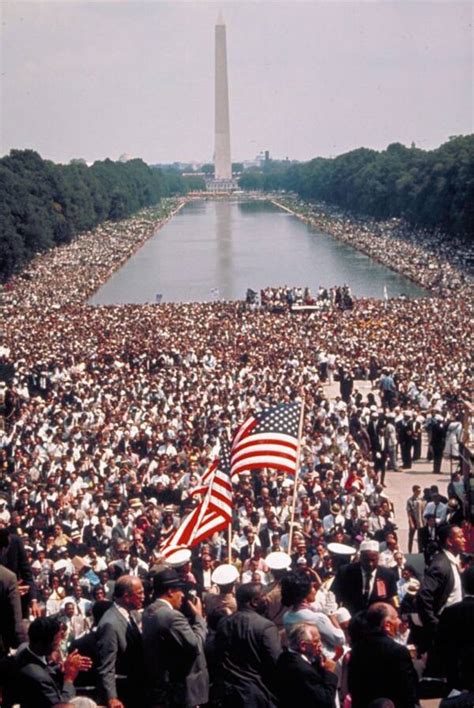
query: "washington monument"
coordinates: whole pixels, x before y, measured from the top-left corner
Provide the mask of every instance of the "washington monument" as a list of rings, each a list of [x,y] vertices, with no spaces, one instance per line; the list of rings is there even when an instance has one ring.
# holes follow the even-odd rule
[[[232,172],[230,142],[229,105],[227,71],[226,38],[226,29],[222,15],[220,13],[215,28],[215,141],[214,164],[215,170],[214,177],[215,181],[226,181],[232,179]]]

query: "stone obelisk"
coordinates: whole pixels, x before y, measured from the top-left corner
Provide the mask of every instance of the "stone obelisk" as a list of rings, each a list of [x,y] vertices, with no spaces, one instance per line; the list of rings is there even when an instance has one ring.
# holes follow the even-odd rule
[[[214,163],[215,169],[214,180],[219,181],[232,180],[232,174],[230,142],[229,103],[228,90],[227,67],[226,38],[226,29],[222,14],[219,15],[215,28],[215,142]]]

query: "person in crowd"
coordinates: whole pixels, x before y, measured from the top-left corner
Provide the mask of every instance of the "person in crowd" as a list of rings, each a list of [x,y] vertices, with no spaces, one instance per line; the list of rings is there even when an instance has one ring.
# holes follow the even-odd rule
[[[87,670],[81,671],[78,676],[75,682],[76,690],[79,695],[86,696],[99,703],[100,699],[98,688],[99,682],[97,671],[99,663],[99,657],[97,645],[97,627],[102,617],[112,605],[112,602],[104,599],[98,599],[93,605],[92,610],[93,626],[91,630],[79,638],[72,641],[69,648],[69,653],[76,651],[82,656],[88,657],[91,661],[91,667]]]
[[[22,609],[23,617],[26,618],[30,610],[35,618],[40,615],[35,585],[30,563],[26,554],[22,539],[17,535],[13,533],[6,527],[0,527],[0,564],[8,569],[15,574],[19,582],[18,587],[22,602]]]
[[[319,583],[315,582],[313,578],[305,572],[296,571],[288,574],[281,580],[281,596],[283,605],[290,608],[283,616],[283,624],[287,633],[294,624],[304,623],[315,625],[318,629],[324,648],[328,651],[332,651],[337,647],[343,645],[345,640],[344,632],[339,626],[336,615],[336,606],[333,613],[329,615],[317,608],[316,599]]]
[[[87,657],[82,656],[76,651],[71,653],[64,662],[61,672],[55,670],[48,662],[49,658],[59,647],[62,636],[61,623],[53,618],[41,617],[34,620],[31,624],[28,631],[28,643],[19,650],[15,657],[15,667],[8,695],[23,708],[52,708],[61,704],[68,704],[75,696],[75,690],[74,683],[80,671],[91,669],[92,661]]]
[[[221,620],[217,628],[215,647],[221,661],[219,680],[221,688],[221,695],[225,705],[234,708],[244,708],[244,706],[258,706],[270,708],[277,705],[276,667],[278,658],[281,653],[281,643],[276,625],[264,617],[266,602],[261,585],[254,583],[240,585],[236,592],[237,612]]]
[[[353,708],[366,708],[373,700],[384,698],[392,700],[395,705],[405,708],[414,708],[418,705],[417,690],[418,678],[410,654],[407,648],[396,641],[401,623],[396,609],[388,603],[376,602],[365,612],[363,634],[352,644],[348,667],[348,686]]]
[[[99,689],[102,700],[108,708],[128,708],[144,702],[144,672],[143,643],[136,612],[142,608],[144,600],[144,591],[142,582],[136,577],[122,575],[115,584],[113,605],[102,616],[97,629],[97,645],[98,659],[97,672],[99,680]]]
[[[412,553],[413,549],[413,542],[416,537],[419,552],[421,552],[419,536],[420,529],[424,526],[425,520],[423,514],[425,504],[422,497],[422,491],[420,485],[413,485],[412,490],[412,495],[407,501],[406,508],[409,526],[408,545],[408,553]]]
[[[208,702],[209,694],[209,679],[204,652],[204,644],[207,632],[207,626],[203,616],[201,600],[197,596],[187,602],[187,608],[190,613],[191,621],[180,611],[183,605],[185,584],[174,568],[160,570],[155,576],[153,582],[156,600],[146,608],[143,617],[143,640],[147,678],[147,699],[150,706],[197,706]]]
[[[435,555],[431,563],[425,572],[417,598],[418,610],[427,638],[427,642],[431,644],[434,640],[440,617],[443,610],[462,600],[462,588],[459,556],[465,549],[465,539],[461,528],[454,526],[445,526],[439,529],[439,538],[442,550]]]
[[[381,601],[390,602],[395,605],[397,604],[397,587],[394,574],[387,568],[379,566],[379,542],[371,540],[360,543],[360,560],[343,566],[339,570],[335,578],[332,588],[338,602],[349,610],[352,616],[375,602]]]
[[[230,614],[236,611],[237,607],[235,596],[235,584],[239,577],[239,573],[234,565],[224,564],[216,567],[212,574],[212,583],[218,588],[218,592],[211,592],[207,593],[204,599],[204,610],[207,617],[214,611],[218,609],[224,609]]]
[[[4,567],[0,565],[0,659],[7,656],[11,649],[17,648],[22,642],[26,641],[26,634],[22,619],[20,595],[16,575]]]
[[[472,687],[463,683],[460,671],[461,663],[472,649],[474,633],[474,566],[470,566],[464,572],[462,578],[464,598],[445,607],[441,613],[435,636],[435,653],[441,657],[442,670],[443,676],[446,676],[449,689],[467,689]]]
[[[320,633],[314,624],[300,623],[291,626],[287,634],[288,650],[282,652],[277,662],[277,670],[279,686],[279,707],[288,708],[296,705],[305,706],[313,705],[322,708],[335,708],[335,702],[337,686],[336,663],[324,656]]]
[[[436,518],[434,514],[427,514],[424,518],[426,524],[419,529],[420,552],[423,553],[425,560],[425,564],[428,566],[436,553],[440,550],[439,545],[439,528],[436,523]]]

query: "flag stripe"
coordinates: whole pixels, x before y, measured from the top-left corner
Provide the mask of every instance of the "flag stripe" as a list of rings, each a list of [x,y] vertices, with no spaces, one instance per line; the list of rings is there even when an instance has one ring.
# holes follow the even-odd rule
[[[265,467],[282,470],[295,475],[298,462],[299,450],[299,428],[300,416],[302,408],[300,403],[291,403],[265,409],[251,417],[240,426],[232,442],[230,467],[232,478],[241,471]]]
[[[230,481],[228,467],[228,454],[225,445],[221,443],[221,459],[214,460],[201,478],[200,486],[190,491],[190,496],[201,494],[203,498],[195,509],[190,513],[161,550],[166,557],[180,548],[194,546],[214,533],[223,529],[232,521],[232,485]]]

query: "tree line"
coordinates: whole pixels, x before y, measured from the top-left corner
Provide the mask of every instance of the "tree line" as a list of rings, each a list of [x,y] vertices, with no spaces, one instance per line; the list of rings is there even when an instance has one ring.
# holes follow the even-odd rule
[[[89,167],[81,160],[73,160],[69,165],[61,165],[42,159],[39,154],[31,150],[12,150],[9,155],[0,159],[0,281],[4,281],[28,263],[37,253],[71,241],[76,234],[93,228],[105,220],[118,220],[129,216],[144,207],[156,205],[162,197],[185,193],[188,188],[182,177],[175,171],[164,171],[151,168],[138,158],[122,163],[109,160],[98,161]]]
[[[471,238],[474,231],[474,135],[454,137],[435,150],[425,151],[413,146],[408,148],[399,143],[390,144],[384,152],[360,148],[330,159],[317,158],[305,163],[270,162],[263,170],[247,171],[239,180],[242,189],[275,190],[290,190],[308,200],[323,201],[352,213],[383,219],[402,217],[413,226],[431,229],[439,228],[449,234]]]

